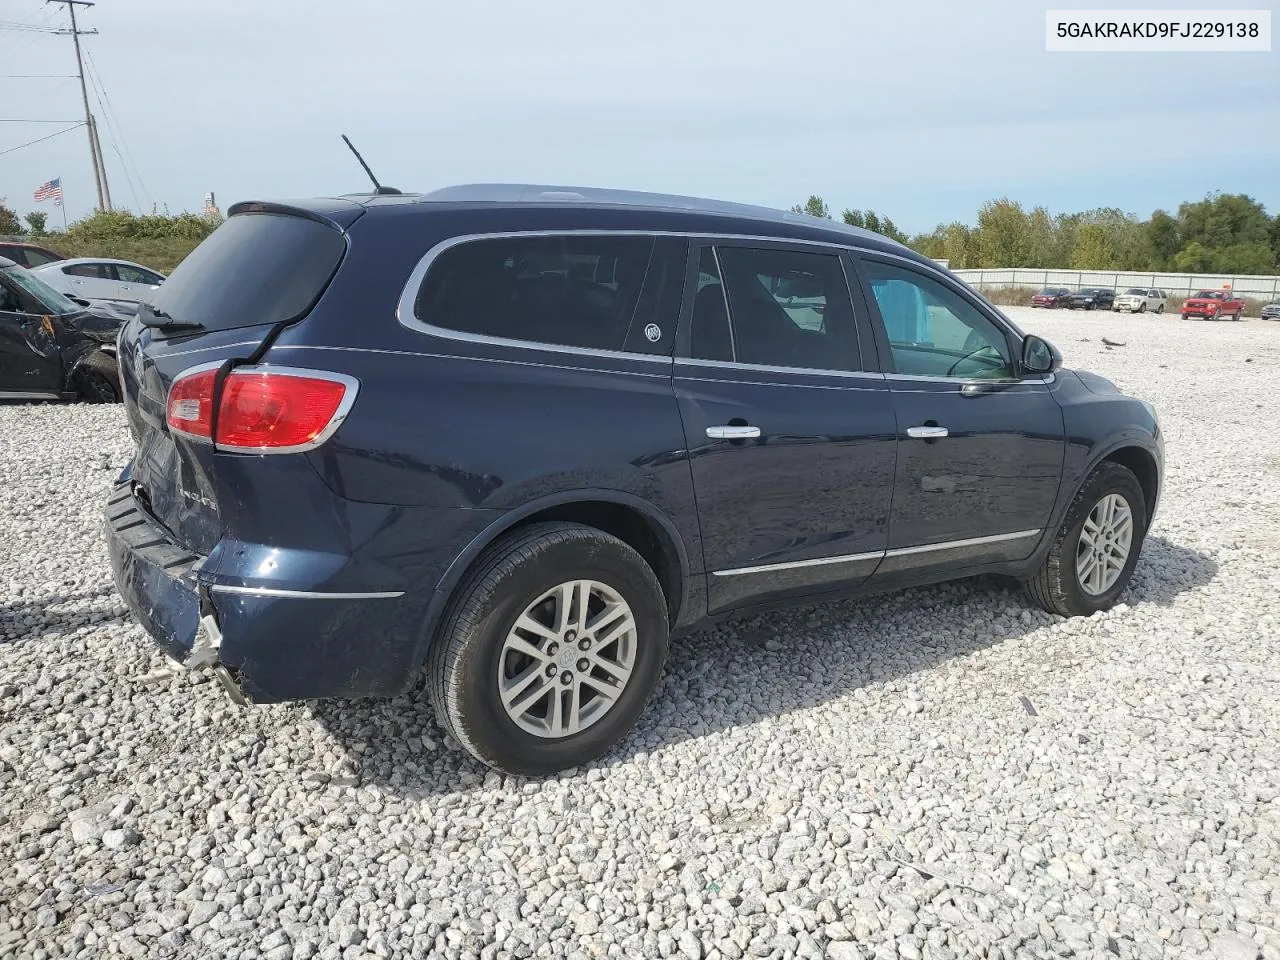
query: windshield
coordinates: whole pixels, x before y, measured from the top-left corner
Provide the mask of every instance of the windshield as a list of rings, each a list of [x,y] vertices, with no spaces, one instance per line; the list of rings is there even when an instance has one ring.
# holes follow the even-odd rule
[[[1222,291],[1212,290],[1203,290],[1196,293],[1196,298],[1201,299],[1223,299],[1224,295]]]
[[[60,316],[80,312],[81,307],[45,283],[25,268],[15,265],[0,269],[4,274],[39,303],[47,313]]]
[[[1131,288],[1126,291],[1126,295],[1133,296],[1145,297],[1147,293],[1145,290],[1136,288]]]

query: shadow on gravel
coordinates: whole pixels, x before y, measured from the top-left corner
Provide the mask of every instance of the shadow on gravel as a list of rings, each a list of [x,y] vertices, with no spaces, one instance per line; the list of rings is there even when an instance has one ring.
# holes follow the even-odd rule
[[[1017,585],[1002,577],[980,577],[936,586],[800,607],[728,621],[675,640],[662,679],[635,729],[599,763],[604,764],[772,716],[816,706],[870,683],[884,683],[1025,635],[1052,622],[1052,617],[1026,604]],[[421,685],[414,692],[394,699],[315,702],[310,709],[350,755],[350,784],[377,783],[408,799],[455,792],[478,786],[490,771],[454,745],[446,743]],[[1122,602],[1168,605],[1182,593],[1212,581],[1218,567],[1209,557],[1155,536],[1145,543],[1142,560]],[[938,630],[939,623],[955,626],[945,633]]]
[[[31,599],[0,599],[0,645],[23,640],[38,639],[51,633],[66,633],[86,625],[119,619],[122,614],[114,609],[109,615],[81,609],[63,612],[53,611],[53,607],[80,601],[101,601],[113,599],[114,591],[110,589],[52,595]],[[118,599],[112,606],[119,606]]]

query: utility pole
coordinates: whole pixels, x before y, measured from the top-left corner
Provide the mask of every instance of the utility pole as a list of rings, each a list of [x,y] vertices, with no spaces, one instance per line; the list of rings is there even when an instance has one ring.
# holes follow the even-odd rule
[[[90,110],[79,39],[80,35],[97,34],[97,30],[79,31],[76,22],[76,6],[94,6],[93,0],[47,0],[47,2],[65,3],[70,14],[71,30],[60,30],[55,32],[64,35],[68,33],[73,37],[83,104],[97,191],[98,209],[108,211],[112,209],[110,196],[100,142],[97,133],[96,121]]]

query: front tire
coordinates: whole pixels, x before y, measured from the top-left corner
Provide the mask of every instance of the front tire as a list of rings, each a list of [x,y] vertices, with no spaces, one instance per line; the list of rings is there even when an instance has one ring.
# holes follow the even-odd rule
[[[1075,497],[1039,571],[1023,584],[1028,598],[1046,611],[1064,616],[1086,616],[1113,607],[1129,583],[1146,535],[1146,502],[1141,486],[1133,472],[1117,463],[1103,462],[1092,472]]]
[[[1145,302],[1139,305],[1138,313],[1146,313],[1146,306]]]
[[[668,623],[666,599],[652,568],[628,544],[595,528],[571,523],[538,523],[514,532],[487,550],[457,592],[427,663],[429,693],[439,721],[477,759],[504,772],[541,777],[601,756],[630,730],[657,682],[667,652]]]

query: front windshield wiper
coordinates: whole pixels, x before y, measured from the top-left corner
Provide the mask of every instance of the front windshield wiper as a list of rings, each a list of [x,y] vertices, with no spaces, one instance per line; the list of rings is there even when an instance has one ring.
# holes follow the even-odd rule
[[[139,309],[139,319],[145,326],[165,332],[184,331],[197,331],[205,329],[203,324],[193,321],[176,320],[168,314],[149,305],[144,305],[151,316],[150,320],[143,316]]]

